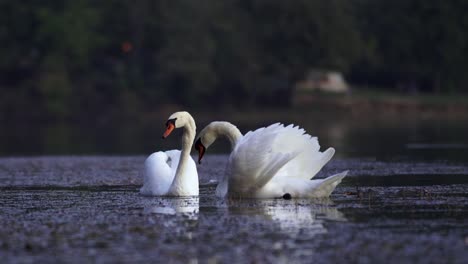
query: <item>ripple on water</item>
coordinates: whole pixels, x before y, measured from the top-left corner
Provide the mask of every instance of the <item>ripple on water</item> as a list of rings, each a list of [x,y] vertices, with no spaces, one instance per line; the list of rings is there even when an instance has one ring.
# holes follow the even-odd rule
[[[365,160],[338,160],[326,166],[320,176],[330,175],[347,167],[352,173],[335,191],[330,199],[311,200],[301,199],[284,200],[280,199],[257,200],[251,199],[219,199],[214,196],[216,184],[210,181],[218,179],[225,165],[225,156],[210,156],[199,171],[201,182],[200,197],[176,198],[140,196],[138,192],[141,182],[139,171],[145,157],[71,157],[0,159],[0,200],[1,204],[0,227],[0,253],[6,262],[59,262],[68,260],[102,262],[130,262],[166,259],[175,262],[302,262],[306,259],[318,262],[425,262],[429,259],[435,262],[456,262],[467,257],[466,232],[468,228],[468,185],[465,165],[427,165],[426,171],[423,164],[382,163]]]

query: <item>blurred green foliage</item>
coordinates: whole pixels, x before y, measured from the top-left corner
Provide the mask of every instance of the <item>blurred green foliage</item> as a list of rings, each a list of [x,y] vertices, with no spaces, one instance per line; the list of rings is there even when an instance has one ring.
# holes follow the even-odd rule
[[[463,0],[432,1],[414,0],[332,0],[328,1],[314,0],[208,0],[202,1],[184,0],[136,1],[46,0],[42,1],[28,0],[23,1],[3,0],[0,5],[0,119],[82,119],[152,110],[167,104],[209,108],[269,105],[288,105],[294,83],[303,77],[307,70],[316,68],[342,71],[354,81],[372,85],[392,86],[406,90],[425,90],[438,93],[468,92],[468,15],[468,2]]]

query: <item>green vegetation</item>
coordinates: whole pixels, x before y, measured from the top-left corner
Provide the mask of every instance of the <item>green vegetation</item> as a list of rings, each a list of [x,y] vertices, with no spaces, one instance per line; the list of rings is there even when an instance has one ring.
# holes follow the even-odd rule
[[[259,0],[193,1],[189,0],[133,1],[110,0],[106,1],[76,0],[17,1],[5,0],[0,2],[0,120],[70,119],[82,120],[148,111],[173,103],[185,106],[217,109],[221,107],[239,108],[257,105],[286,106],[291,102],[293,84],[310,68],[331,69],[341,71],[354,83],[371,86],[391,87],[404,92],[424,91],[437,94],[468,93],[468,18],[465,14],[468,9],[468,2],[463,0],[434,1],[414,0],[327,0]]]

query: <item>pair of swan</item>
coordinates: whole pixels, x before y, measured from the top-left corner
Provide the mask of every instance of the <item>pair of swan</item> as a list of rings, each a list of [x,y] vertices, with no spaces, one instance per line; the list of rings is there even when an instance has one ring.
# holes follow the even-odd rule
[[[290,125],[286,127],[278,123],[249,132],[243,136],[235,126],[227,122],[212,122],[200,132],[195,144],[195,148],[199,153],[200,163],[206,150],[217,138],[222,136],[227,138],[232,146],[225,174],[216,189],[216,196],[221,197],[276,198],[282,197],[286,199],[298,198],[328,197],[346,175],[347,171],[331,176],[325,179],[309,180],[333,157],[335,150],[329,147],[325,152],[320,152],[317,138],[309,136],[303,129]],[[190,151],[195,138],[196,128],[195,121],[188,112],[176,112],[170,116],[166,123],[166,130],[163,135],[165,139],[175,128],[184,128],[182,139],[182,151],[176,150],[152,153],[145,161],[144,185],[139,192],[144,195],[165,196],[197,196],[199,192],[196,164],[190,156]]]

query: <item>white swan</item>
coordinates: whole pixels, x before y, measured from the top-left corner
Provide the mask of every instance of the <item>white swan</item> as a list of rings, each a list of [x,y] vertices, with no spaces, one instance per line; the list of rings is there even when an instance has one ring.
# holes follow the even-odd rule
[[[184,127],[182,139],[182,151],[177,150],[163,151],[156,152],[150,155],[145,161],[144,182],[143,186],[140,190],[140,194],[155,196],[198,196],[199,190],[198,175],[195,162],[190,155],[191,148],[195,137],[196,129],[195,121],[188,112],[176,112],[170,116],[166,123],[167,128],[162,138],[165,138],[176,128]]]
[[[216,190],[216,195],[220,197],[230,196],[235,197],[266,198],[275,198],[279,197],[290,198],[301,198],[328,197],[335,188],[347,174],[348,170],[325,179],[309,180],[331,159],[335,152],[334,148],[329,148],[324,152],[319,151],[318,139],[305,133],[304,129],[290,125],[286,127],[278,123],[249,132],[243,137],[237,127],[228,122],[212,122],[199,133],[195,146],[199,153],[199,164],[206,150],[219,136],[226,136],[231,144],[232,149],[224,176],[219,183]]]

